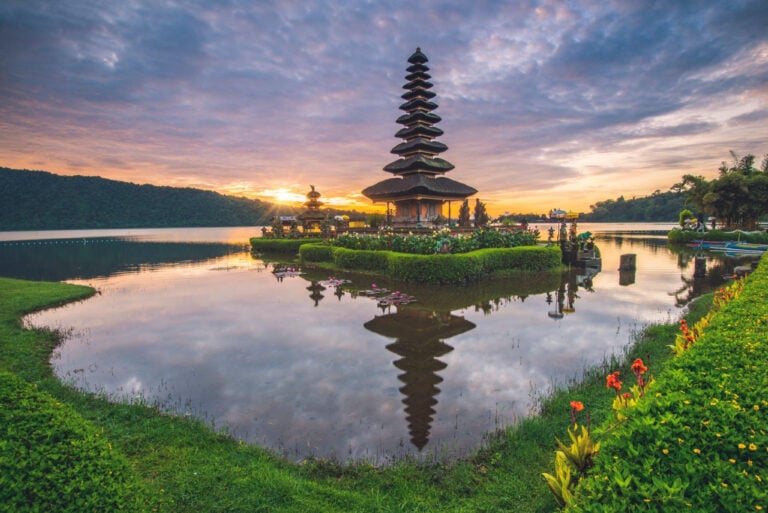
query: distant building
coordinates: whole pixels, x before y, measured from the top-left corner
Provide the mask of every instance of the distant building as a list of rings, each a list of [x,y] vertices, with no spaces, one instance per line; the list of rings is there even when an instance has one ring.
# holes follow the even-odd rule
[[[579,218],[579,213],[572,211],[565,212],[567,211],[558,209],[554,209],[549,211],[549,220],[573,220]]]
[[[405,126],[394,135],[404,140],[390,151],[401,158],[386,165],[384,170],[396,176],[377,183],[363,190],[363,194],[375,203],[386,203],[388,223],[394,225],[419,225],[445,222],[458,213],[458,207],[452,211],[451,202],[460,202],[476,193],[476,189],[442,175],[455,168],[452,164],[437,156],[448,149],[446,144],[432,140],[444,133],[434,125],[442,120],[433,111],[439,106],[430,100],[437,95],[429,89],[434,85],[428,81],[432,77],[428,74],[427,57],[418,47],[408,60],[407,74],[405,78],[408,82],[402,87],[407,90],[401,97],[406,101],[399,108],[405,112],[396,122]]]
[[[553,220],[562,220],[566,218],[567,212],[564,210],[558,209],[554,209],[549,212],[549,218]]]
[[[278,216],[279,222],[284,226],[289,227],[296,224],[297,220],[296,216],[284,215],[280,215],[282,216]]]

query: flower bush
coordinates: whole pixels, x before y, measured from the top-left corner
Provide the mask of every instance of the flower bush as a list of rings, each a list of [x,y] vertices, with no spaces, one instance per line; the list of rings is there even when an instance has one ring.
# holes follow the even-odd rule
[[[681,328],[681,337],[693,336],[687,346],[657,377],[657,384],[641,401],[635,401],[632,412],[603,439],[601,452],[588,476],[580,481],[566,510],[570,512],[637,511],[669,511],[726,512],[765,511],[768,507],[768,487],[764,481],[768,478],[768,430],[765,413],[768,403],[765,392],[768,387],[768,269],[762,264],[749,279],[749,284],[735,283],[719,291],[715,303],[717,313],[711,316],[705,330],[691,334],[693,330]],[[613,374],[606,379],[606,385],[621,393],[619,376]],[[642,375],[643,366],[633,364],[633,372]]]
[[[680,333],[676,335],[675,343],[670,346],[674,353],[678,356],[692,346],[703,334],[705,329],[719,310],[732,300],[738,297],[744,289],[745,279],[735,279],[730,285],[721,288],[715,293],[712,308],[708,314],[697,322],[693,327],[689,327],[685,319],[681,319],[680,324]]]
[[[454,254],[466,253],[480,249],[491,248],[503,248],[536,245],[539,235],[538,230],[498,230],[489,228],[477,230],[470,234],[456,234],[447,229],[435,231],[428,235],[401,234],[385,229],[376,235],[356,234],[341,234],[331,241],[334,246],[359,250],[387,250],[403,253],[426,255],[440,253],[445,245],[449,253]]]
[[[623,382],[619,380],[620,372],[616,371],[606,377],[606,387],[615,391],[616,395],[613,401],[612,406],[616,420],[621,421],[627,419],[627,410],[636,406],[639,400],[644,397],[647,388],[655,382],[652,377],[645,378],[648,370],[642,359],[638,358],[631,364],[630,368],[635,375],[636,383],[631,387],[629,392],[622,392]]]

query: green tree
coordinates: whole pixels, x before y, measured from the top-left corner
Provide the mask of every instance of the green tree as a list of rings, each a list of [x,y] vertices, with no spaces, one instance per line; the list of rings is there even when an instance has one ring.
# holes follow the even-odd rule
[[[459,210],[458,219],[458,225],[461,227],[471,227],[470,218],[470,209],[469,204],[467,199],[465,199],[462,204]]]
[[[710,184],[703,176],[688,174],[683,176],[680,183],[673,185],[672,189],[680,191],[685,197],[685,205],[693,207],[695,210],[704,211],[704,196],[709,192]]]
[[[727,228],[735,228],[754,229],[760,217],[768,212],[768,156],[762,160],[761,169],[754,168],[755,160],[753,155],[739,156],[731,151],[732,161],[730,167],[725,161],[720,165],[718,178],[708,181],[700,176],[684,175],[682,182],[672,187],[684,191],[687,197],[686,204],[717,218],[721,225]]]
[[[474,211],[474,224],[476,228],[480,228],[486,226],[490,220],[485,204],[478,199],[477,198]]]
[[[386,224],[386,218],[383,214],[377,213],[373,213],[366,216],[367,224],[372,228],[378,228]]]

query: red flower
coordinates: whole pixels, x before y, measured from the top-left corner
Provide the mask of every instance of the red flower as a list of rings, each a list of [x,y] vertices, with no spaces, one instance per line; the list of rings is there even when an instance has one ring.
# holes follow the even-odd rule
[[[620,375],[619,371],[615,371],[614,373],[610,374],[606,377],[606,387],[615,389],[617,393],[621,390],[622,383],[619,379],[619,375]]]
[[[647,367],[643,363],[642,359],[638,358],[637,359],[636,358],[631,366],[632,371],[638,376],[639,376],[643,374],[647,371]]]
[[[577,423],[576,418],[576,413],[583,410],[584,406],[582,402],[578,401],[571,401],[570,405],[571,407],[570,416],[571,414],[571,422],[575,427]],[[588,421],[589,423],[589,416],[587,416]]]

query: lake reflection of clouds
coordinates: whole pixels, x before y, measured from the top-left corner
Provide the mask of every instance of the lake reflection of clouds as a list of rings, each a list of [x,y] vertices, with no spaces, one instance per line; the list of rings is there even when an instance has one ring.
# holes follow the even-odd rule
[[[432,289],[401,285],[405,292],[417,294],[417,304],[382,311],[374,300],[353,293],[370,285],[362,278],[341,295],[325,282],[300,276],[286,277],[279,283],[260,261],[243,252],[206,261],[83,281],[97,287],[102,293],[84,302],[30,316],[35,325],[74,327],[74,335],[61,346],[53,362],[57,374],[93,389],[128,399],[138,392],[176,412],[204,417],[237,436],[283,452],[294,460],[314,455],[341,459],[358,458],[380,461],[423,449],[423,454],[463,455],[480,445],[484,433],[529,414],[540,394],[626,346],[637,329],[650,322],[665,321],[680,314],[672,294],[693,271],[677,269],[677,255],[663,251],[648,251],[640,244],[630,248],[639,255],[635,284],[620,285],[618,258],[629,246],[602,241],[603,270],[592,278],[592,292],[575,275],[525,294],[516,283],[443,288],[447,301]],[[557,305],[558,287],[567,311],[559,319],[548,315]],[[371,331],[372,324],[391,321],[393,325]],[[427,334],[428,318],[437,322],[434,332]],[[450,310],[432,307],[430,303],[452,305]]]

